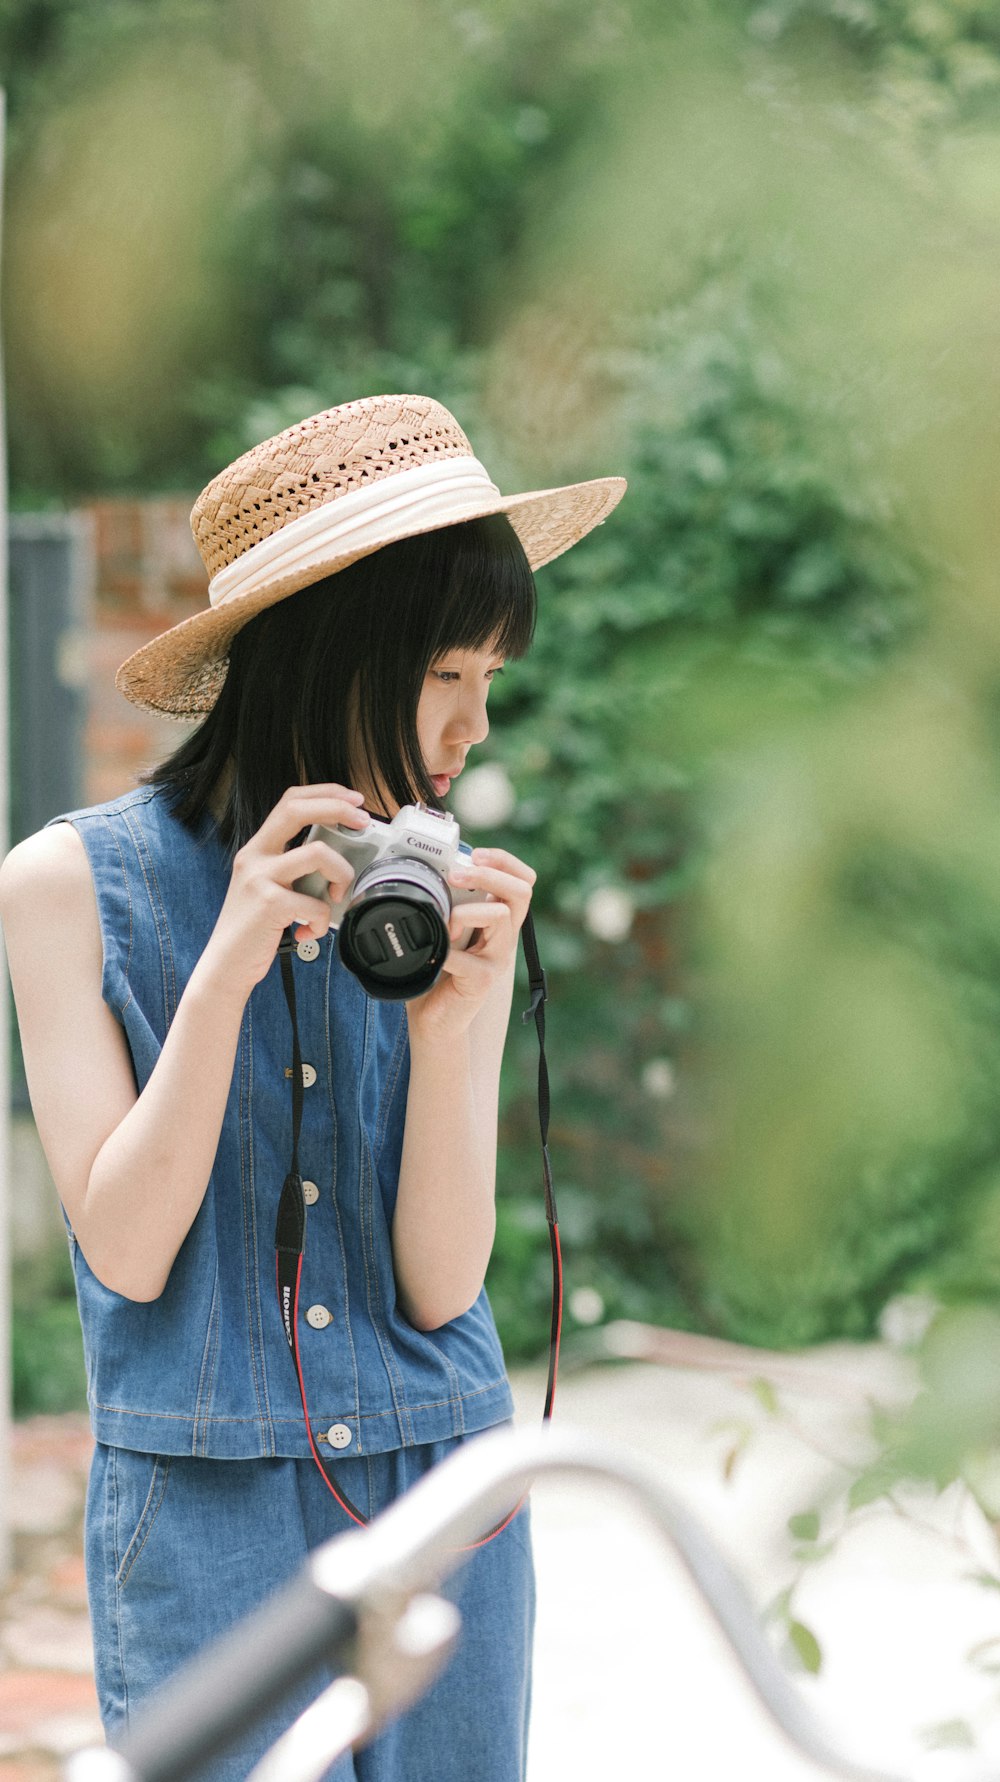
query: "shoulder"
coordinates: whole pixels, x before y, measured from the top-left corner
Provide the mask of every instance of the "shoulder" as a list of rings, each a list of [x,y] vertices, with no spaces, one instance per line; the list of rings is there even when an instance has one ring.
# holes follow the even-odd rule
[[[26,838],[10,851],[0,867],[0,914],[8,966],[16,984],[24,969],[36,974],[40,951],[64,972],[75,958],[96,964],[102,953],[99,915],[90,865],[83,842],[70,823],[58,823]]]
[[[9,913],[15,913],[25,900],[43,899],[64,909],[84,898],[93,902],[93,861],[116,844],[110,839],[135,808],[152,806],[156,795],[152,789],[144,787],[103,803],[70,812],[17,844],[0,864],[0,915],[5,921]]]
[[[89,861],[81,838],[69,823],[58,823],[26,838],[10,851],[0,867],[0,915],[8,968],[13,982],[19,1018],[29,1016],[35,997],[53,994],[56,982],[64,987],[81,972],[100,986],[102,951],[100,923]]]
[[[77,905],[81,899],[92,895],[89,864],[82,839],[71,822],[60,822],[29,836],[14,847],[0,865],[0,916],[6,921],[29,905],[40,918],[52,909],[64,910],[69,905]]]

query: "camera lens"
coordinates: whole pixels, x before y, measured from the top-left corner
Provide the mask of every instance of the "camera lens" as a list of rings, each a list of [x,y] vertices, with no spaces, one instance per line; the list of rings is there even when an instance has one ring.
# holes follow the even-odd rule
[[[405,1000],[425,993],[436,982],[449,950],[448,921],[451,905],[446,885],[437,872],[422,862],[409,859],[376,864],[358,877],[354,896],[338,930],[338,948],[341,960],[371,997],[381,1000]]]

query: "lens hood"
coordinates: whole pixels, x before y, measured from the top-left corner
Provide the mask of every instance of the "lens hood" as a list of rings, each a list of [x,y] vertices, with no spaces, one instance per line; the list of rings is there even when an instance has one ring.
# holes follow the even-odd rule
[[[425,994],[437,980],[449,950],[447,894],[437,874],[439,888],[419,881],[432,872],[421,862],[393,862],[370,868],[342,919],[338,934],[339,957],[373,999],[399,1001]]]

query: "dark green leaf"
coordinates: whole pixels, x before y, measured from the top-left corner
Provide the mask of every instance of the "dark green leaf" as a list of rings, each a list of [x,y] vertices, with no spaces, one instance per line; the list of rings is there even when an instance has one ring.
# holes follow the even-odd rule
[[[796,1619],[789,1623],[788,1636],[794,1650],[805,1669],[811,1674],[819,1674],[822,1664],[822,1652],[818,1641],[810,1629]]]
[[[790,1534],[800,1541],[812,1542],[818,1538],[821,1522],[820,1514],[816,1509],[796,1514],[790,1517],[787,1524]]]

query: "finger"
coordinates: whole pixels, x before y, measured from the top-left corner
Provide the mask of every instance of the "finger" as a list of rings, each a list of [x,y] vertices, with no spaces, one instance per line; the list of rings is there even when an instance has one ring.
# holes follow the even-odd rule
[[[500,899],[489,902],[479,903],[465,903],[455,906],[451,915],[449,927],[457,924],[459,931],[466,927],[483,927],[492,929],[510,920],[511,914],[510,907]]]
[[[459,930],[450,937],[452,948],[458,951],[478,954],[483,950],[481,944],[484,939],[485,932],[482,928],[476,927],[467,932]]]
[[[336,890],[338,898],[344,896],[354,882],[355,871],[344,855],[331,845],[317,837],[296,847],[288,849],[276,858],[270,871],[276,883],[290,885],[309,874],[317,873]]]
[[[297,942],[309,936],[320,940],[330,929],[330,906],[326,900],[311,896],[303,892],[297,894],[284,923],[284,927],[293,926],[295,930],[294,938]]]
[[[472,864],[483,864],[502,869],[532,885],[537,881],[537,874],[531,867],[507,850],[499,848],[475,848],[471,856]],[[463,857],[463,863],[467,863],[467,857]]]
[[[522,877],[478,862],[464,863],[460,866],[454,866],[448,874],[449,883],[477,892],[486,891],[506,902],[514,902],[520,907],[526,908],[530,898],[533,881],[529,881]]]
[[[455,990],[463,995],[481,995],[484,981],[482,975],[485,971],[489,976],[497,971],[496,962],[477,951],[452,947],[442,966],[442,973],[449,975],[453,981]]]
[[[479,956],[487,954],[494,959],[509,951],[512,931],[515,936],[518,930],[507,907],[499,902],[488,906],[477,906],[465,906],[470,914],[455,912],[449,924],[449,939],[453,948]]]
[[[333,785],[290,788],[265,819],[255,838],[267,851],[280,852],[295,835],[314,824],[332,828],[341,822],[359,830],[368,826],[371,818],[360,808],[362,795],[348,788]]]

